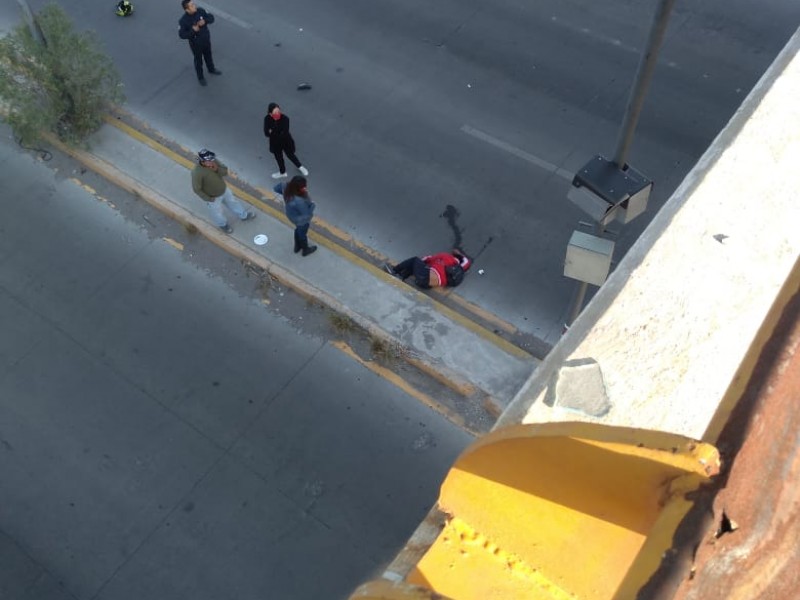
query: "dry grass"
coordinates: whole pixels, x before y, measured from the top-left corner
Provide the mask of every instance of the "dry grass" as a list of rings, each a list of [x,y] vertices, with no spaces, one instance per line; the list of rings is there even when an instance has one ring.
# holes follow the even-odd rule
[[[374,359],[384,363],[390,364],[405,358],[407,354],[406,350],[402,346],[396,342],[373,336],[370,343],[370,350]]]
[[[353,332],[357,330],[357,324],[348,316],[337,313],[331,313],[328,318],[331,325],[336,332],[340,334],[344,334]]]

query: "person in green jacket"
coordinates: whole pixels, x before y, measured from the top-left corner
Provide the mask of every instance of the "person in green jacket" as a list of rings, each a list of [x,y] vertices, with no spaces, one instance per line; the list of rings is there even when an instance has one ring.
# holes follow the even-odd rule
[[[233,229],[228,223],[222,209],[223,203],[243,221],[255,218],[256,212],[247,209],[235,198],[223,178],[228,174],[228,168],[216,159],[215,153],[206,149],[201,149],[198,154],[198,165],[192,170],[192,188],[197,195],[208,204],[210,215],[214,224],[227,233],[232,233]]]

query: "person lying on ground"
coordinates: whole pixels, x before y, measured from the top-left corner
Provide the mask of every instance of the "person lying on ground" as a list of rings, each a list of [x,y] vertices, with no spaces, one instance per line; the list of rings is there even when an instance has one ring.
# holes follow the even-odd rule
[[[469,269],[472,263],[471,259],[458,248],[451,251],[422,257],[411,257],[393,266],[387,263],[384,267],[387,272],[404,281],[413,274],[417,286],[424,289],[439,287],[455,287],[463,281],[464,275]]]

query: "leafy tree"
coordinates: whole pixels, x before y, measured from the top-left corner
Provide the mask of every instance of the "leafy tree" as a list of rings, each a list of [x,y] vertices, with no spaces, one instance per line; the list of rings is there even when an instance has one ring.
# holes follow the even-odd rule
[[[44,38],[44,44],[37,42],[24,24],[18,26],[0,41],[0,113],[22,140],[28,143],[35,141],[43,131],[50,131],[66,142],[75,144],[81,142],[101,125],[103,113],[111,107],[124,101],[120,77],[111,59],[103,53],[93,32],[76,32],[72,23],[64,11],[56,4],[48,4],[34,18]]]

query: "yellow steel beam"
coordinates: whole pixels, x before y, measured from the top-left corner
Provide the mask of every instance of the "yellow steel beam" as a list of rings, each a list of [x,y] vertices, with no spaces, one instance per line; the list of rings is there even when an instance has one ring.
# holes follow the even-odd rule
[[[472,444],[457,460],[442,486],[438,507],[449,516],[440,535],[406,578],[407,582],[456,600],[506,600],[513,598],[565,600],[571,598],[604,599],[633,597],[657,566],[662,553],[670,546],[671,535],[691,505],[685,496],[719,471],[719,458],[715,447],[671,434],[583,423],[555,423],[516,426],[495,431]]]
[[[352,600],[452,600],[429,589],[412,585],[402,581],[396,582],[392,582],[385,580],[376,580],[360,586],[349,599]]]

